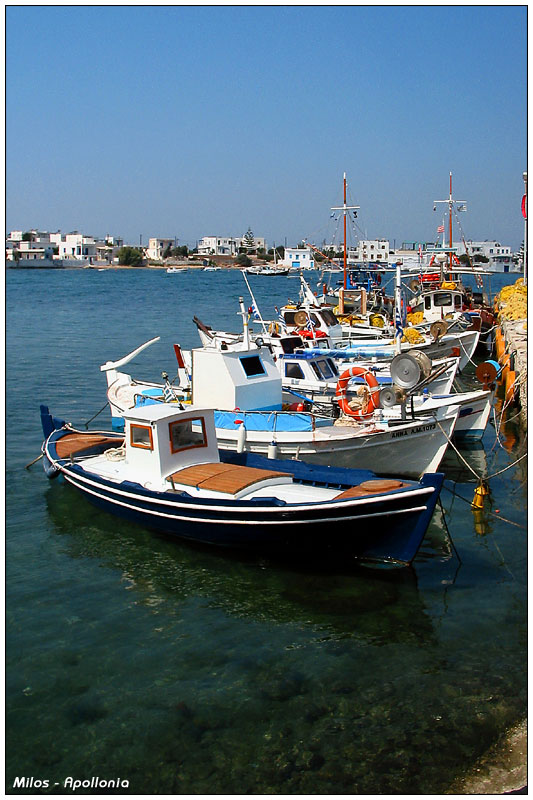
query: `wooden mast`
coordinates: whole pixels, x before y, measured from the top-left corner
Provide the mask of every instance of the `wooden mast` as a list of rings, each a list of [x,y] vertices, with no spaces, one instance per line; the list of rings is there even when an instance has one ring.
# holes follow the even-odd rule
[[[346,173],[343,174],[343,207],[332,207],[332,210],[342,210],[344,218],[344,240],[343,255],[344,277],[343,286],[346,291],[347,285],[347,245],[346,241],[347,237],[347,224],[346,219],[348,210],[355,210],[361,208],[358,206],[347,206],[346,202],[347,200],[347,193],[346,186],[347,188]]]
[[[449,271],[451,274],[453,266],[453,259],[452,250],[453,246],[452,223],[452,206],[453,202],[452,195],[452,174],[450,171],[449,188],[449,249],[450,247],[449,256]]]
[[[343,256],[344,278],[344,288],[346,291],[347,285],[347,259],[346,238],[347,240],[346,231],[347,224],[346,221],[346,213],[344,213],[344,237]],[[343,186],[344,190],[343,195],[343,204],[346,209],[346,173],[344,173],[343,180]]]

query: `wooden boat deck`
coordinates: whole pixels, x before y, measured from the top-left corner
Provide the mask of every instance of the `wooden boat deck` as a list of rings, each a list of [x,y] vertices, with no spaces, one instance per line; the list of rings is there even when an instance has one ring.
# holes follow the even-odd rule
[[[339,494],[335,499],[339,499],[364,497],[409,486],[409,484],[400,480],[388,479],[374,479],[366,481]]]
[[[67,458],[90,448],[95,447],[108,445],[110,447],[121,447],[124,443],[124,439],[119,437],[114,437],[103,435],[99,436],[88,432],[89,433],[73,433],[67,434],[56,442],[55,445],[57,454],[60,459]]]
[[[177,484],[216,491],[233,495],[254,484],[267,479],[283,477],[293,477],[290,473],[274,471],[251,467],[219,463],[207,463],[184,468],[168,476],[167,480],[171,482],[173,487]]]

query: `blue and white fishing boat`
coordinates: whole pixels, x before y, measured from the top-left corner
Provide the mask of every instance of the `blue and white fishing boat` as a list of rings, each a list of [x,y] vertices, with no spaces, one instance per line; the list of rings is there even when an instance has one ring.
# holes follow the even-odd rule
[[[432,516],[443,480],[443,474],[427,474],[419,481],[395,478],[378,478],[371,471],[312,466],[301,462],[271,460],[249,453],[231,454],[218,451],[213,410],[190,406],[183,410],[169,403],[136,408],[126,414],[124,436],[110,433],[81,431],[51,416],[47,407],[40,406],[44,437],[42,449],[47,476],[60,475],[98,507],[131,521],[193,542],[284,554],[351,557],[364,562],[383,562],[404,567],[415,558]]]
[[[299,458],[314,463],[347,467],[366,468],[370,463],[375,473],[406,475],[418,478],[422,473],[436,471],[453,433],[460,409],[459,405],[452,402],[421,416],[414,414],[408,419],[385,420],[366,413],[344,423],[327,415],[304,410],[298,413],[283,408],[281,377],[269,349],[249,343],[245,323],[245,338],[241,346],[231,349],[224,345],[196,348],[191,351],[188,400],[201,407],[216,403],[215,419],[217,439],[220,449],[238,452],[245,451],[282,458]],[[176,390],[168,381],[158,386],[136,380],[117,369],[131,359],[131,354],[116,362],[108,362],[100,367],[106,374],[108,385],[107,395],[112,413],[113,429],[121,429],[124,424],[124,413],[135,407],[173,398],[179,402],[188,388],[182,382]],[[187,375],[187,366],[179,372]]]

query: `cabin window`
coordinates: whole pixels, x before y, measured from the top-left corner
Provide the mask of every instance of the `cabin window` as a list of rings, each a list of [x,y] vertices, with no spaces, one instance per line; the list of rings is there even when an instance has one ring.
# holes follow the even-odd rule
[[[462,304],[462,300],[460,295],[454,295],[454,305],[456,308],[460,308]]]
[[[452,295],[449,293],[436,293],[434,296],[434,306],[437,307],[452,306]]]
[[[426,309],[430,309],[431,307],[431,296],[426,296],[425,301],[425,307]]]
[[[326,360],[334,376],[338,376],[339,373],[337,368],[334,362],[330,357]]]
[[[332,311],[324,308],[325,309],[321,309],[321,314],[324,321],[328,326],[333,326],[339,324],[337,319]]]
[[[325,359],[322,359],[317,362],[317,367],[321,375],[324,379],[328,379],[334,377],[334,374]]]
[[[316,362],[310,362],[313,370],[318,380],[323,380],[323,376]]]
[[[130,443],[132,447],[137,447],[137,448],[153,450],[153,444],[152,431],[149,426],[139,425],[130,425]]]
[[[296,348],[302,348],[302,342],[299,336],[290,337],[282,338],[280,341],[282,349],[285,354],[292,354]]]
[[[285,321],[285,323],[289,326],[291,326],[295,324],[294,319],[296,312],[297,311],[284,311],[283,314]]]
[[[243,367],[245,373],[248,378],[266,374],[266,371],[261,360],[259,356],[254,355],[241,358],[240,357],[240,361]]]
[[[291,362],[285,364],[285,377],[290,378],[303,379],[304,375],[300,365],[297,363],[289,363]]]
[[[179,420],[169,423],[170,450],[172,454],[189,449],[203,447],[207,447],[207,441],[204,417],[192,419]]]

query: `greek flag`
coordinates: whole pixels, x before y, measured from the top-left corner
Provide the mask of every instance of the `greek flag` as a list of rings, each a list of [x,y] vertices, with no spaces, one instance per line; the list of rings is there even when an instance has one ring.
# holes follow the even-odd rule
[[[285,320],[282,314],[277,306],[275,306],[275,310],[279,321],[284,327],[285,325]]]
[[[165,384],[163,389],[163,393],[164,401],[167,403],[173,402],[175,399],[173,391],[168,379]]]
[[[252,313],[254,317],[256,320],[260,320],[261,316],[257,307],[255,301],[252,301],[252,305],[251,307]]]
[[[314,328],[313,324],[311,320],[311,317],[308,315],[306,323],[306,330],[313,330]]]

